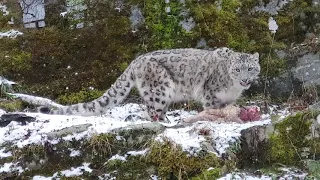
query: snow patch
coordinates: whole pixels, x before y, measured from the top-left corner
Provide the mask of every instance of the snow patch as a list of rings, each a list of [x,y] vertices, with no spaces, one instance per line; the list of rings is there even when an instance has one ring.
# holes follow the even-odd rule
[[[53,144],[57,144],[62,140],[66,141],[79,140],[90,137],[95,134],[108,133],[120,128],[150,123],[150,121],[145,120],[146,108],[144,105],[134,104],[131,103],[108,110],[103,116],[89,116],[89,117],[70,115],[52,115],[37,113],[23,113],[29,116],[34,117],[36,121],[28,122],[24,125],[17,122],[13,121],[5,127],[0,127],[0,145],[9,142],[20,148],[30,144],[43,144],[46,142]],[[197,114],[196,110],[189,112],[182,110],[176,110],[167,112],[167,117],[169,121],[165,123],[161,122],[166,128],[163,132],[156,137],[157,140],[162,140],[162,138],[169,138],[175,143],[181,145],[183,149],[192,153],[199,151],[204,143],[215,143],[216,152],[212,152],[218,155],[223,154],[228,146],[237,141],[241,135],[240,132],[245,129],[249,128],[253,126],[263,125],[271,123],[269,115],[263,115],[261,121],[254,121],[241,124],[235,123],[219,123],[215,122],[201,121],[185,126],[177,126],[181,120]],[[138,151],[129,151],[124,156],[116,155],[110,158],[109,160],[117,159],[125,161],[128,156],[132,156],[143,155],[147,153],[148,149]],[[21,98],[28,98],[32,101],[39,101],[39,104],[50,103],[54,103],[50,100],[43,98],[19,94],[13,94]],[[77,129],[71,133],[67,133],[61,137],[53,134],[73,128]],[[200,129],[207,129],[211,132],[205,137],[199,134]],[[70,157],[78,156],[80,152],[71,148]],[[4,154],[4,150],[0,150],[0,157],[10,156],[10,153]],[[15,166],[12,164],[6,164],[2,169],[8,170],[8,167]],[[78,172],[79,168],[75,168],[69,171]],[[66,174],[72,174],[71,172],[65,171]],[[122,139],[119,135],[116,139]],[[57,106],[60,104],[54,104]]]
[[[9,11],[7,10],[7,6],[0,3],[0,11],[2,11],[3,15],[6,16],[9,14]]]
[[[1,76],[0,77],[0,85],[13,85],[18,84],[5,78]]]
[[[78,150],[75,150],[70,148],[69,150],[71,151],[70,156],[70,157],[74,157],[82,155],[80,154],[82,153]]]
[[[114,160],[127,161],[127,159],[125,159],[129,156],[134,156],[145,155],[149,149],[147,147],[147,149],[139,151],[129,151],[123,156],[117,154],[113,156],[109,159],[107,160],[109,161]]]
[[[91,173],[93,169],[89,168],[90,163],[83,163],[82,166],[76,167],[77,168],[72,168],[68,170],[64,170],[59,172],[56,172],[53,176],[53,177],[57,177],[59,175],[63,175],[67,177],[78,176],[82,175],[84,172],[88,172]]]
[[[4,172],[8,172],[17,171],[20,173],[21,173],[25,170],[22,169],[22,167],[18,166],[18,163],[14,163],[10,162],[12,163],[5,163],[2,165],[0,165],[0,173]]]
[[[1,149],[0,150],[0,159],[12,156],[12,152],[11,151],[7,152],[3,152],[5,151],[5,148]]]
[[[117,154],[113,156],[107,161],[117,160],[124,161],[126,161],[126,157],[128,156],[122,156]]]
[[[253,11],[260,11],[269,13],[271,15],[277,15],[278,13],[284,6],[293,1],[294,0],[272,0],[267,2],[269,3],[265,3],[263,0],[259,0],[259,5],[254,8]]]
[[[278,26],[276,22],[273,18],[274,17],[270,17],[268,21],[269,31],[270,29],[271,33],[275,34],[278,29]]]
[[[139,151],[130,151],[125,154],[133,156],[145,155],[149,149],[147,147],[147,149]]]
[[[6,32],[0,32],[0,39],[4,37],[11,38],[16,38],[18,36],[23,35],[23,33],[19,31],[11,29],[12,30],[10,30]]]
[[[241,135],[241,131],[249,128],[255,126],[268,124],[272,123],[268,115],[263,115],[263,119],[260,121],[255,121],[242,124],[236,123],[235,122],[231,123],[220,123],[204,121],[200,121],[195,123],[191,126],[181,128],[173,129],[167,128],[162,134],[158,135],[157,140],[161,140],[163,138],[169,138],[174,142],[182,146],[183,150],[187,151],[198,152],[201,148],[202,143],[206,141],[205,137],[198,134],[199,130],[203,129],[207,129],[210,131],[212,142],[214,142],[218,155],[225,153],[226,148],[228,148],[232,143],[236,142]]]

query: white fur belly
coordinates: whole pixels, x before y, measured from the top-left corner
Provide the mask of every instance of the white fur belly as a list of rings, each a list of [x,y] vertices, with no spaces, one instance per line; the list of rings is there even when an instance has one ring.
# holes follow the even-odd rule
[[[218,92],[216,95],[217,98],[221,100],[221,102],[233,102],[235,101],[240,97],[243,90],[243,88],[235,86],[233,86],[228,89],[223,91]]]

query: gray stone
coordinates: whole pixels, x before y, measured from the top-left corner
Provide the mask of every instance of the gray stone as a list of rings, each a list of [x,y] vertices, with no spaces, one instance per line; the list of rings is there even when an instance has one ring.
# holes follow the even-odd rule
[[[84,132],[85,131],[91,126],[93,125],[91,124],[82,124],[80,125],[75,125],[70,127],[64,128],[60,130],[52,132],[49,132],[47,135],[49,139],[53,139],[57,138],[71,134]]]
[[[274,132],[274,128],[272,124],[267,124],[269,125],[259,126],[255,126],[241,131],[241,151],[237,156],[239,159],[240,164],[239,165],[243,167],[254,167],[256,163],[257,164],[262,164],[266,163],[266,156],[267,150],[269,147],[268,139],[270,135]]]
[[[298,58],[297,62],[296,67],[292,68],[291,72],[293,73],[293,77],[303,82],[306,87],[314,85],[320,85],[320,52],[316,53],[308,53],[303,56]]]
[[[300,93],[302,89],[302,84],[298,79],[294,78],[291,72],[289,71],[288,71],[276,77],[271,79],[267,79],[267,80],[263,78],[259,79],[256,83],[252,84],[252,86],[249,90],[245,92],[246,95],[250,95],[256,93],[262,94],[262,93],[266,92],[273,99],[280,99],[285,100],[289,98],[292,92],[296,93]]]
[[[142,130],[146,129],[154,132],[159,133],[163,132],[165,130],[165,126],[157,122],[149,122],[151,123],[135,124],[131,125],[124,128],[118,128],[113,130],[112,132],[117,133],[124,130],[128,129],[133,130]]]
[[[6,114],[2,114],[0,118],[0,127],[4,127],[11,123],[13,121],[17,122],[22,125],[26,125],[28,121],[28,123],[35,121],[35,118],[30,116],[25,115],[27,114],[13,113],[8,113]]]
[[[288,3],[291,1],[289,0],[273,0],[267,1],[259,0],[259,5],[253,8],[254,11],[259,11],[268,13],[272,15],[277,15],[280,10]]]
[[[320,102],[316,102],[318,103],[315,103],[309,106],[310,109],[313,110],[320,110]],[[320,121],[319,122],[320,124]]]
[[[129,18],[131,23],[132,32],[136,32],[141,25],[145,22],[145,19],[142,13],[140,8],[138,6],[134,6],[132,7],[131,8],[131,14]]]

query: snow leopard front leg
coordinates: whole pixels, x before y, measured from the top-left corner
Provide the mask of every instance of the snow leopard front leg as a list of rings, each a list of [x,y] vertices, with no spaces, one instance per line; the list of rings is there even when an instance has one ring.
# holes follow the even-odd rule
[[[216,97],[215,92],[214,94],[213,90],[208,91],[210,92],[204,93],[204,94],[201,100],[201,102],[203,106],[204,109],[219,109],[224,108],[228,105],[233,103],[231,102],[224,102],[220,99]]]

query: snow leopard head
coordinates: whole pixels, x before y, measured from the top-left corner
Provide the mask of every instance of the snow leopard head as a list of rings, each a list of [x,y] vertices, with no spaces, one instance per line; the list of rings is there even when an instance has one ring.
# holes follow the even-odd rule
[[[229,73],[231,77],[234,81],[235,83],[239,83],[239,85],[245,89],[247,89],[250,87],[251,83],[254,79],[257,79],[259,74],[260,74],[259,55],[258,53],[251,54],[243,53],[234,53],[231,57],[231,65],[229,69]]]

